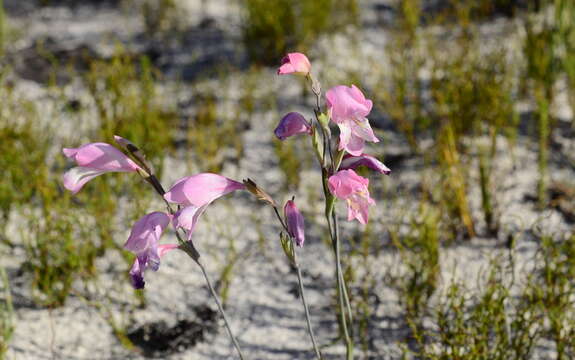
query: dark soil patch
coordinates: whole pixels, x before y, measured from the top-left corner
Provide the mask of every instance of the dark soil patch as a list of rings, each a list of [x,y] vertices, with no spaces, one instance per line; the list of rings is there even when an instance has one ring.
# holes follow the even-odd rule
[[[207,306],[202,306],[195,309],[196,318],[192,320],[186,319],[177,321],[173,326],[168,325],[165,321],[161,321],[145,324],[128,332],[127,336],[134,345],[141,350],[144,356],[149,357],[163,357],[170,354],[183,351],[194,346],[198,343],[204,340],[207,334],[217,332],[217,323],[218,313]]]

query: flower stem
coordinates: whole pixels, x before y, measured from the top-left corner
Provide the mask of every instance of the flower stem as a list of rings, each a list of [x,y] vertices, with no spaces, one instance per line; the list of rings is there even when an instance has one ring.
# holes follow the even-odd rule
[[[314,336],[313,330],[310,317],[309,311],[306,300],[301,271],[297,259],[296,251],[294,249],[294,267],[295,267],[298,279],[300,293],[303,305],[305,312],[305,314],[308,330],[316,356],[318,360],[322,360],[323,359]]]
[[[224,310],[217,294],[211,283],[204,266],[199,259],[193,259],[199,267],[200,267],[211,294],[215,301],[217,305],[219,311],[224,321],[226,328],[234,346],[237,351],[239,356],[241,360],[245,360],[241,350],[240,346],[235,337],[232,331]]]

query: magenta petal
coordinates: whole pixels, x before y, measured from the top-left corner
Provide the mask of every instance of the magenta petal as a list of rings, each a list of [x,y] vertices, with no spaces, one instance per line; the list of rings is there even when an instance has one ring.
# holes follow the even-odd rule
[[[187,231],[188,240],[191,240],[193,232],[201,214],[204,212],[208,205],[208,204],[201,207],[197,207],[190,205],[181,209],[174,214],[173,224],[176,229],[181,228]]]
[[[288,53],[282,60],[281,65],[277,72],[278,75],[293,74],[308,75],[311,70],[311,64],[308,59],[304,54],[295,52],[297,53]]]
[[[284,209],[284,217],[285,217],[289,234],[293,238],[294,238],[297,246],[302,247],[305,241],[304,223],[304,219],[302,215],[292,200],[286,202]]]
[[[348,206],[348,220],[357,219],[361,224],[366,224],[368,220],[368,212],[369,206],[376,204],[370,197],[368,188],[369,180],[358,175],[352,170],[340,170],[328,179],[328,186],[332,194],[341,200],[345,200]]]
[[[360,166],[365,166],[380,173],[387,175],[391,174],[391,170],[376,158],[370,155],[362,154],[358,156],[347,155],[343,157],[339,170],[355,169]]]
[[[202,173],[179,180],[164,196],[167,201],[185,205],[192,205],[199,207],[210,203],[220,197],[236,190],[240,190],[246,188],[243,184],[220,175],[209,173]]]
[[[88,182],[94,178],[109,171],[95,169],[86,167],[74,167],[66,172],[63,176],[63,183],[65,188],[75,194],[80,191],[83,186]]]
[[[305,118],[300,113],[294,112],[290,112],[284,116],[274,131],[274,133],[278,139],[283,140],[291,136],[304,133],[311,134],[311,126]]]
[[[366,99],[359,89],[356,86],[348,87],[344,85],[340,85],[329,89],[326,93],[326,100],[331,118],[336,124],[345,121],[357,118],[366,118],[372,107],[372,102]]]
[[[144,216],[137,221],[132,228],[130,235],[123,247],[137,255],[147,251],[152,247],[156,246],[164,230],[170,222],[170,218],[167,214],[160,212],[153,212]]]
[[[64,155],[71,157],[72,155],[78,166],[88,167],[101,170],[125,172],[136,172],[140,167],[130,159],[121,151],[109,144],[105,143],[91,143],[82,146],[76,149],[64,149]]]

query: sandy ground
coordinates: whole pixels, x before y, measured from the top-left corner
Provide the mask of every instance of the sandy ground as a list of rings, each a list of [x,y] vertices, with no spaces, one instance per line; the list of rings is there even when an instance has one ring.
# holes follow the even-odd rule
[[[235,267],[227,307],[232,326],[249,359],[313,359],[300,301],[297,297],[297,279],[284,259],[277,237],[278,228],[270,211],[246,194],[237,193],[213,204],[201,220],[195,237],[212,279],[222,270],[232,238],[241,259]],[[160,271],[146,275],[146,307],[124,311],[133,300],[129,284],[116,282],[117,274],[126,271],[122,261],[111,256],[99,259],[98,267],[103,270],[99,286],[89,289],[92,295],[108,304],[112,317],[122,324],[133,320],[130,330],[161,321],[171,328],[181,321],[192,323],[177,352],[158,354],[157,359],[230,359],[236,356],[222,324],[209,309],[215,309],[199,270],[184,254],[175,253],[163,258]],[[133,51],[145,52],[159,46],[142,38],[143,24],[130,8],[119,11],[115,7],[84,5],[71,10],[63,6],[37,8],[31,1],[5,0],[13,25],[25,30],[15,45],[10,56],[18,77],[17,90],[40,103],[46,100],[45,65],[33,57],[34,44],[41,40],[62,54],[85,48],[103,58],[113,54],[114,42],[119,41]],[[138,359],[143,357],[123,347],[102,315],[86,298],[72,295],[64,307],[49,310],[35,307],[31,301],[26,278],[17,271],[23,257],[23,249],[16,248],[2,260],[11,276],[15,302],[17,327],[8,352],[8,359]],[[386,130],[392,128],[385,118],[375,118],[385,142],[369,149],[378,154],[393,154],[403,159],[394,164],[392,177],[381,180],[375,175],[371,176],[378,205],[371,213],[373,237],[385,247],[380,254],[369,259],[378,282],[374,291],[377,295],[370,331],[372,341],[369,359],[395,359],[401,356],[400,346],[408,332],[403,320],[397,294],[386,281],[386,274],[402,272],[398,254],[388,247],[387,228],[407,222],[402,216],[415,206],[408,190],[416,186],[422,164],[411,156],[402,137]],[[572,230],[560,214],[554,211],[537,212],[532,203],[525,200],[526,195],[532,195],[536,180],[536,147],[527,138],[521,137],[515,149],[516,161],[512,162],[501,140],[495,182],[499,184],[503,234],[518,234],[516,276],[527,274],[532,266],[536,245],[530,230],[537,223],[558,233]],[[190,16],[189,51],[166,50],[157,61],[168,76],[166,91],[172,88],[170,77],[193,78],[193,74],[216,61],[245,62],[245,57],[238,42],[239,19],[224,1],[211,1],[202,10],[200,1],[189,1],[184,4]],[[320,206],[304,202],[308,194],[319,196],[317,169],[305,170],[302,183],[296,193],[309,224],[305,248],[299,251],[310,308],[320,343],[329,343],[337,331],[332,312],[333,286],[333,255],[320,238],[324,227]],[[255,112],[256,122],[242,135],[246,154],[239,164],[227,163],[222,174],[237,179],[251,177],[282,201],[291,196],[281,191],[283,173],[277,169],[271,134],[277,120],[274,113]],[[364,19],[365,30],[356,34],[363,51],[355,52],[349,47],[350,37],[342,34],[323,41],[314,51],[318,55],[327,49],[335,49],[337,56],[319,56],[314,64],[325,77],[343,66],[347,69],[362,68],[361,61],[376,56],[383,57],[386,32],[369,25],[377,20],[373,14]],[[442,283],[447,284],[453,276],[469,281],[472,286],[487,268],[491,258],[506,251],[501,242],[488,238],[477,238],[467,243],[441,249]],[[287,106],[280,111],[300,110],[310,112],[299,99],[299,90],[290,79],[275,77],[272,69],[258,81],[257,91],[282,94],[282,104],[298,103],[297,107]],[[168,159],[165,185],[187,173],[176,159]],[[573,168],[555,160],[550,172],[555,180],[573,178]],[[338,345],[325,348],[326,359],[339,358],[345,349]],[[356,231],[357,223],[343,223],[343,239],[349,239]],[[557,133],[557,141],[573,148],[571,133]],[[69,119],[61,118],[63,133],[75,130]],[[214,19],[208,31],[200,31],[205,15]],[[17,234],[19,220],[13,217],[9,227]],[[473,212],[479,212],[479,193],[473,199]],[[355,60],[342,64],[335,60],[345,55]],[[242,85],[239,74],[229,93],[233,99],[233,87]],[[127,232],[114,235],[121,244],[127,236]],[[58,112],[47,105],[47,118]],[[568,112],[564,103],[557,105],[560,113]],[[185,348],[191,338],[200,340],[193,346]],[[257,245],[263,237],[265,252]],[[173,241],[173,234],[168,234],[163,241]],[[162,209],[158,201],[153,210]],[[73,85],[66,91],[75,91]]]

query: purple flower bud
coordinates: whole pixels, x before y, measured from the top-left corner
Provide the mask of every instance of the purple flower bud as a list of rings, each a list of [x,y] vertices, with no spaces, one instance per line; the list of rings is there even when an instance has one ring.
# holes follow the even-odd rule
[[[311,126],[300,113],[294,112],[290,112],[283,117],[279,124],[274,131],[274,133],[278,139],[283,140],[291,136],[304,133],[311,134]]]
[[[294,238],[297,246],[302,247],[304,243],[305,239],[304,228],[304,219],[302,215],[292,200],[286,202],[284,209],[284,214],[286,221],[289,235]]]
[[[374,157],[366,154],[362,154],[358,156],[346,155],[343,159],[339,168],[341,170],[355,169],[360,166],[365,166],[371,169],[386,175],[390,175],[391,170],[381,162]]]

